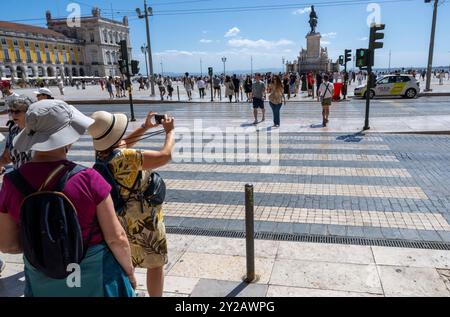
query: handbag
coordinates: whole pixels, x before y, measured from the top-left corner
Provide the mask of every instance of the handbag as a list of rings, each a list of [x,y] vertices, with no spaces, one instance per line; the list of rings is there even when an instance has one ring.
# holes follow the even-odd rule
[[[149,178],[149,185],[147,189],[143,192],[143,197],[147,202],[150,206],[155,206],[163,204],[166,196],[166,185],[164,181],[161,176],[157,172],[153,172]]]

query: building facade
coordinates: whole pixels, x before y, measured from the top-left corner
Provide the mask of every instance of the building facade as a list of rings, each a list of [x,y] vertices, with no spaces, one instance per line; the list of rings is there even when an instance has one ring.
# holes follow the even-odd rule
[[[81,17],[81,27],[70,27],[67,23],[66,19],[53,19],[50,11],[47,11],[46,15],[48,28],[69,38],[75,39],[84,45],[84,56],[86,71],[91,76],[99,77],[112,76],[120,76],[118,64],[120,47],[119,42],[126,39],[129,50],[129,57],[131,60],[131,49],[129,31],[128,18],[124,17],[122,22],[112,20],[102,17],[100,9],[93,8],[91,17]]]
[[[43,28],[19,24],[0,21],[0,76],[5,79],[30,81],[30,79],[81,76],[86,74],[84,67],[84,46],[77,40],[66,37],[56,32]]]
[[[131,48],[129,34],[128,20],[125,16],[122,22],[118,22],[101,17],[100,10],[94,7],[91,17],[81,17],[81,27],[69,27],[66,19],[53,19],[49,11],[46,15],[48,28],[39,27],[21,24],[0,21],[0,77],[14,81],[29,81],[35,79],[69,79],[87,77],[120,76],[118,65],[120,47],[119,43],[122,39],[127,41],[131,59]]]

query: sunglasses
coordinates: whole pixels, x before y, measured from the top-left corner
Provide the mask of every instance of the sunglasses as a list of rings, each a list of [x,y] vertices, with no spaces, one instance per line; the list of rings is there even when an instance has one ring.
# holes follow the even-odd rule
[[[23,113],[26,111],[18,110],[13,110],[9,109],[8,112],[9,114],[13,114],[17,115],[21,113]]]

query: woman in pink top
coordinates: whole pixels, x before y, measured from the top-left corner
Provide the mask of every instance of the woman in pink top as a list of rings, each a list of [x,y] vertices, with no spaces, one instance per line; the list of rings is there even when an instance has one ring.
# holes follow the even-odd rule
[[[104,296],[121,296],[132,297],[136,286],[130,248],[125,232],[117,219],[110,194],[111,187],[94,169],[84,169],[69,179],[62,191],[73,205],[77,213],[78,220],[87,252],[80,264],[80,276],[81,282],[79,287],[70,287],[67,279],[53,279],[35,267],[24,257],[26,285],[25,296],[47,297],[52,296],[62,297],[69,296],[95,297]],[[19,173],[32,188],[39,188],[58,167],[71,169],[75,164],[67,160],[66,156],[71,144],[75,143],[94,121],[85,116],[73,107],[57,100],[43,100],[30,106],[26,116],[26,127],[13,141],[15,147],[21,151],[34,150],[34,155],[31,162],[20,167]],[[24,198],[20,189],[14,185],[6,175],[0,193],[0,252],[15,254],[22,253],[22,246],[19,236],[21,221],[21,204]],[[45,250],[34,250],[35,253],[45,254]],[[50,183],[48,188],[54,188]],[[60,181],[55,177],[54,182]]]

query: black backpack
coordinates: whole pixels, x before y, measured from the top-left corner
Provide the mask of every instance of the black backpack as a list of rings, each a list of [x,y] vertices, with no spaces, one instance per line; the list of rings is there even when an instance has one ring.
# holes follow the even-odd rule
[[[66,272],[69,264],[80,264],[85,256],[93,234],[96,218],[93,224],[86,244],[83,240],[81,228],[79,223],[75,206],[62,191],[69,179],[86,168],[80,165],[64,164],[51,173],[39,190],[34,189],[17,170],[11,172],[6,175],[8,179],[24,197],[20,210],[20,231],[23,250],[24,255],[30,264],[47,276],[54,279],[64,279],[72,272]],[[46,188],[57,175],[61,175],[59,180],[52,190]]]
[[[113,201],[116,212],[120,216],[123,212],[124,208],[128,201],[130,201],[132,196],[139,198],[143,209],[143,202],[145,201],[152,206],[156,206],[164,203],[166,192],[166,186],[161,176],[157,172],[152,173],[149,180],[150,184],[144,193],[140,193],[136,188],[140,188],[142,177],[142,172],[140,171],[132,187],[130,188],[119,183],[115,178],[113,173],[110,168],[110,161],[117,155],[119,151],[115,150],[104,160],[97,160],[93,168],[111,185],[112,189],[110,193]],[[120,193],[121,188],[125,189],[130,193],[127,199],[123,198]]]

